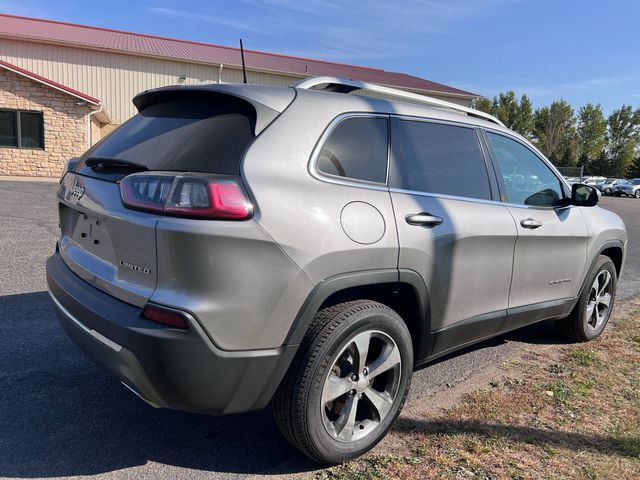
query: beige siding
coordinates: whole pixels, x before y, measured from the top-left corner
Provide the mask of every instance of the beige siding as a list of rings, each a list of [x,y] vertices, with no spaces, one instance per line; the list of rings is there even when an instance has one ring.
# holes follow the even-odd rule
[[[214,83],[218,81],[219,73],[219,65],[204,65],[82,49],[0,39],[0,59],[97,98],[103,102],[105,110],[114,123],[122,123],[136,112],[130,100],[139,92],[151,88],[177,84],[180,76],[185,75],[185,84]],[[249,71],[247,76],[250,82],[271,85],[287,85],[297,82],[300,78]],[[242,82],[242,72],[224,65],[222,75],[222,82]]]
[[[136,112],[130,100],[138,93],[146,89],[169,85],[177,84],[180,77],[184,75],[186,84],[217,83],[219,76],[219,65],[207,65],[129,55],[104,51],[100,51],[10,40],[0,39],[0,59],[18,66],[101,100],[107,113],[114,124],[120,124]],[[290,85],[299,81],[300,77],[260,72],[248,71],[248,82],[278,86]],[[240,69],[224,65],[221,78],[223,82],[242,82],[242,73]],[[466,106],[470,106],[470,100],[445,96],[439,98]]]

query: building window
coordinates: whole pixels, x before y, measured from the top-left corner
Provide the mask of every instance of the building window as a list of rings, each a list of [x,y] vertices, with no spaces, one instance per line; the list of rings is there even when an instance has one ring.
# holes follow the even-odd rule
[[[0,147],[7,147],[31,149],[44,149],[44,122],[42,112],[0,109]]]

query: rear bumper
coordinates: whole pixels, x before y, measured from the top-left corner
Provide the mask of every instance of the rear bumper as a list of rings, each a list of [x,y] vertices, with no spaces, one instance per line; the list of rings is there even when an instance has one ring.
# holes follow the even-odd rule
[[[231,352],[218,349],[210,340],[195,319],[189,318],[189,330],[172,329],[141,318],[139,308],[123,302],[93,287],[74,274],[64,263],[57,252],[48,259],[46,267],[49,290],[60,323],[71,339],[93,360],[117,376],[132,390],[152,405],[193,412],[212,414],[235,413],[263,408],[270,400],[286,371],[297,349],[295,345],[266,350],[236,351]]]

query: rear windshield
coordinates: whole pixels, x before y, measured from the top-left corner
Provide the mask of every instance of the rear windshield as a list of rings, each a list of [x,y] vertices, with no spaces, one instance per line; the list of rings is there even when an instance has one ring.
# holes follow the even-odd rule
[[[244,101],[226,96],[209,96],[175,100],[153,104],[129,120],[92,148],[84,155],[77,171],[91,176],[91,169],[84,164],[87,159],[94,158],[116,159],[140,165],[150,170],[189,171],[236,175],[240,174],[240,163],[244,151],[254,138],[256,114],[252,106]]]

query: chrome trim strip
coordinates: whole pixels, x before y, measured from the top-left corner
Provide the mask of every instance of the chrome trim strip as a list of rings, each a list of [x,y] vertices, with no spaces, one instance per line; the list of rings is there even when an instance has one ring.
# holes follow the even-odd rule
[[[154,408],[162,408],[161,406],[147,399],[134,389],[123,381],[121,381],[122,385],[123,385],[129,390],[135,394],[135,395],[146,403]]]
[[[387,158],[387,172],[386,185],[371,182],[354,180],[344,180],[344,178],[322,173],[317,170],[317,161],[321,150],[326,140],[339,123],[348,118],[365,118],[386,117],[390,119],[395,119],[428,123],[444,124],[477,130],[482,129],[511,138],[530,150],[548,166],[562,184],[571,190],[568,183],[555,167],[531,144],[508,132],[463,122],[457,122],[449,120],[433,119],[426,117],[418,117],[406,115],[359,112],[350,112],[339,115],[333,119],[321,136],[313,150],[308,166],[309,174],[318,180],[334,184],[376,190],[430,197],[499,205],[518,208],[548,210],[572,208],[572,204],[558,207],[543,207],[509,203],[498,200],[489,200],[451,195],[417,191],[398,188],[388,187],[391,164],[391,148],[389,144]],[[483,157],[486,154],[482,148]],[[485,162],[490,159],[485,158]]]
[[[546,207],[526,205],[507,203],[496,200],[490,200],[444,194],[424,192],[397,188],[391,188],[388,190],[392,193],[397,193],[413,195],[426,197],[446,199],[479,203],[497,205],[507,207],[527,209],[546,210],[551,210],[569,208],[575,207],[572,205],[554,207]]]
[[[57,308],[70,320],[79,328],[116,352],[120,352],[123,348],[123,347],[96,331],[86,326],[82,323],[67,310],[58,300],[50,290],[49,295],[51,299]]]

